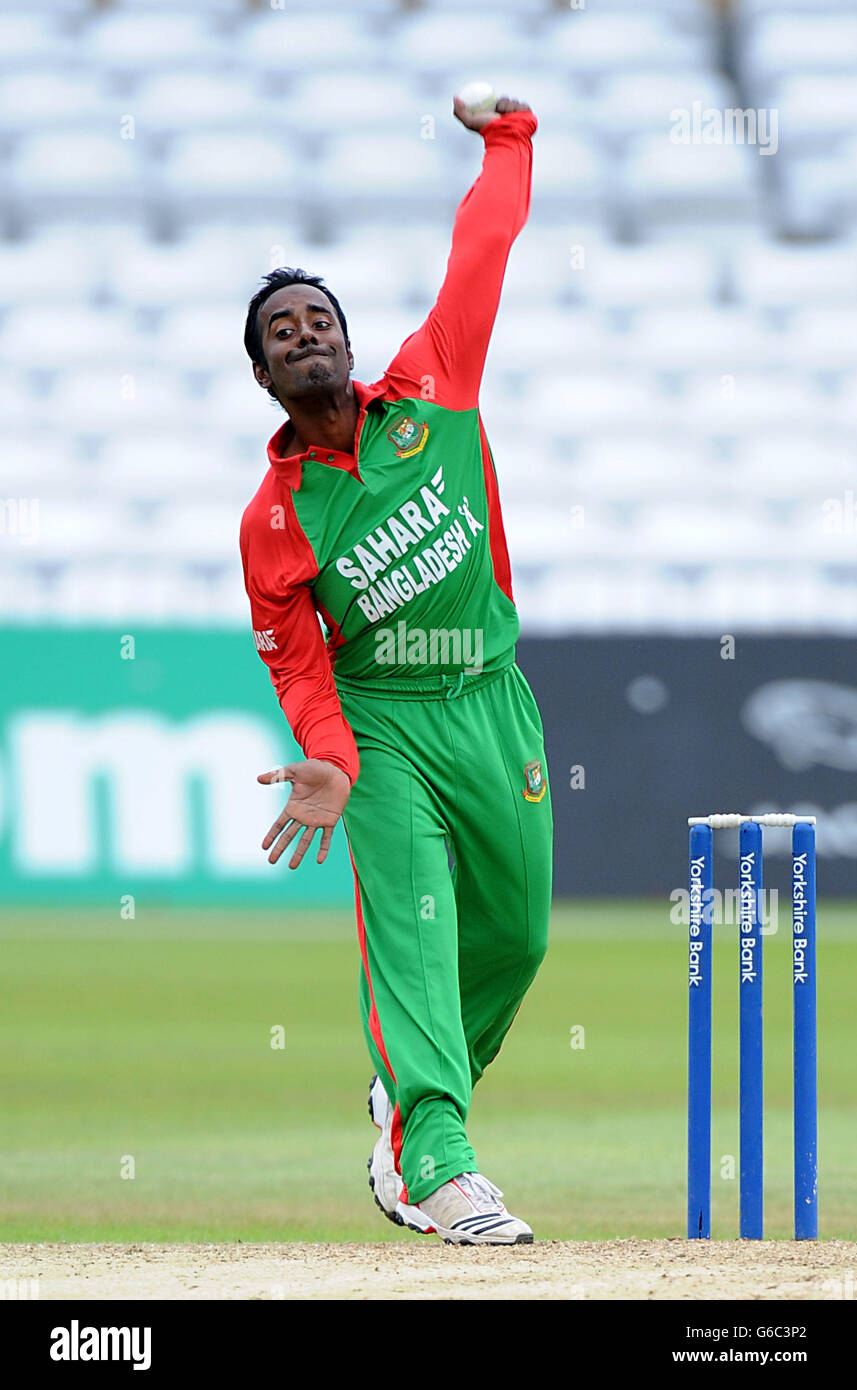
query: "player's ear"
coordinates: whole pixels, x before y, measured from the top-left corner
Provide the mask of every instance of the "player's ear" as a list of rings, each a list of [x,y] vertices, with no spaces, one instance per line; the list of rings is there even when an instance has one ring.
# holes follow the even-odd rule
[[[354,357],[349,344],[347,347],[347,359],[350,371],[353,371],[354,367]]]
[[[253,362],[252,367],[254,376],[258,384],[266,390],[270,390],[273,384],[272,379],[265,367],[258,363]]]

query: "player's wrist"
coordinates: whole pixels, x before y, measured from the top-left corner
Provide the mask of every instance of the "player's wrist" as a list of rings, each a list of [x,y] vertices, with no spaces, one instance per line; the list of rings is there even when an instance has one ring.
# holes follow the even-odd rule
[[[326,759],[318,760],[335,775],[333,780],[338,781],[342,779],[348,784],[349,790],[355,779],[348,771],[336,763]]]

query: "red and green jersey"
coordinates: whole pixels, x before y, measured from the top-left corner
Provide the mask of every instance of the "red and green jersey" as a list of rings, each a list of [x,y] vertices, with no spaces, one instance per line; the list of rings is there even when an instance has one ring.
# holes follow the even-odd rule
[[[482,171],[457,210],[447,271],[437,300],[421,327],[406,339],[381,379],[370,386],[353,379],[359,409],[353,454],[309,446],[304,454],[289,453],[295,430],[288,420],[267,446],[270,468],[241,522],[241,551],[257,650],[268,667],[284,713],[305,756],[329,760],[355,779],[360,764],[353,736],[340,707],[336,682],[394,693],[423,680],[443,685],[506,666],[514,659],[518,628],[493,461],[479,410],[478,393],[510,248],[528,215],[535,115],[527,111],[499,115],[482,129],[485,150]]]

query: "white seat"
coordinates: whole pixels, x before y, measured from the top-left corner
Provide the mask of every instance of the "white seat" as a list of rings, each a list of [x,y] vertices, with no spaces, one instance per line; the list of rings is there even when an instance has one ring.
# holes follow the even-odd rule
[[[743,370],[733,383],[728,379],[730,375],[707,371],[696,377],[673,403],[673,416],[676,427],[702,436],[727,438],[742,437],[750,431],[764,429],[817,429],[825,419],[830,400],[809,383],[805,374],[780,371],[763,372]]]
[[[760,18],[768,16],[780,17],[784,13],[793,12],[804,18],[807,13],[806,0],[734,0],[733,7],[736,19],[743,27],[751,25]],[[834,15],[840,13],[853,14],[853,0],[817,0],[813,6],[813,13]]]
[[[249,603],[244,585],[239,552],[237,546],[232,564],[227,563],[222,566],[219,572],[211,576],[208,592],[211,607],[209,621],[219,626],[239,628],[243,634],[248,632],[250,615]]]
[[[153,69],[174,66],[195,66],[208,71],[217,58],[228,56],[229,50],[223,47],[209,15],[185,13],[137,13],[108,13],[92,22],[86,34],[86,53],[90,60],[106,68],[144,73]]]
[[[810,611],[802,612],[810,578],[806,566],[790,569],[788,585],[783,584],[781,575],[768,563],[744,568],[736,563],[732,569],[713,566],[699,581],[695,588],[694,608],[698,621],[707,619],[707,627],[715,633],[730,632],[739,617],[743,628],[750,632],[798,632],[807,627],[811,629],[819,611],[817,603],[812,604]]]
[[[237,369],[250,365],[243,344],[243,337],[246,311],[240,300],[217,304],[185,304],[167,312],[162,321],[157,341],[157,361],[178,369],[211,370],[232,366]]]
[[[857,124],[857,74],[853,73],[827,73],[823,75],[800,73],[787,75],[777,86],[774,98],[789,152],[793,154],[810,152],[829,153],[831,142],[852,137]]]
[[[825,399],[824,428],[830,431],[837,429],[843,431],[849,442],[853,441],[854,434],[857,430],[857,371],[846,372],[840,379],[836,394]]]
[[[72,47],[67,30],[62,22],[58,24],[56,13],[33,13],[31,6],[29,14],[21,10],[0,13],[0,68],[16,71],[22,67],[56,61],[61,66],[72,57]]]
[[[136,527],[126,507],[116,502],[94,497],[83,497],[55,492],[40,510],[40,557],[51,562],[77,558],[94,557],[133,549]]]
[[[691,371],[704,366],[721,373],[769,365],[782,357],[782,348],[778,337],[764,324],[753,310],[699,305],[685,308],[676,306],[644,309],[637,312],[627,333],[616,337],[617,361],[628,365],[675,371]]]
[[[181,0],[180,7],[183,12],[198,13],[207,17],[213,14],[218,16],[235,17],[246,17],[247,9],[246,0]],[[177,8],[176,0],[145,0],[145,9],[150,12],[172,11]],[[142,7],[139,0],[111,0],[111,7],[118,11],[132,11],[138,13]],[[289,0],[290,5],[294,5],[297,0]]]
[[[385,20],[395,21],[402,15],[400,0],[330,0],[326,6],[325,15],[328,21],[353,15],[370,16],[374,21]],[[306,12],[314,16],[318,14],[317,0],[288,0],[288,14]],[[246,10],[246,0],[240,0],[242,7]],[[205,3],[205,0],[197,0],[197,3]]]
[[[270,136],[226,132],[218,134],[194,134],[178,137],[159,175],[160,189],[180,206],[197,198],[238,201],[247,198],[270,198],[273,190],[279,189],[280,197],[285,198],[289,189],[301,176],[302,168],[299,158],[291,152],[281,140]]]
[[[320,25],[317,10],[307,14],[286,12],[264,14],[243,25],[236,33],[230,47],[230,58],[254,71],[275,73],[280,80],[284,75],[301,75],[308,71],[342,69],[350,71],[381,63],[388,57],[383,48],[384,40],[374,27],[371,17],[341,12]]]
[[[100,83],[90,75],[29,64],[19,70],[0,76],[0,131],[31,133],[44,129],[53,131],[89,125],[92,130],[109,122],[112,128],[116,118],[116,105],[102,89]]]
[[[87,206],[96,201],[114,211],[117,204],[129,199],[142,201],[147,188],[145,167],[135,141],[123,140],[113,134],[73,133],[61,130],[46,134],[38,134],[21,141],[8,166],[7,190],[29,205],[38,200],[39,207],[48,204],[54,212],[58,206]]]
[[[711,564],[701,576],[691,578],[659,570],[652,561],[641,560],[628,565],[556,565],[527,586],[522,595],[527,609],[518,606],[527,632],[670,632],[684,635],[721,634],[731,630],[737,614],[747,631],[811,632],[854,632],[853,593],[850,587],[831,580],[812,566],[791,567],[789,585],[769,566],[732,564],[729,568]]]
[[[122,632],[129,621],[184,623],[212,620],[211,579],[179,562],[167,563],[160,556],[155,563],[138,554],[132,557],[118,557],[72,561],[57,582],[50,610],[54,616],[77,621],[89,620],[99,623],[110,620],[122,623]]]
[[[524,308],[506,306],[498,315],[488,352],[486,372],[501,371],[521,374],[541,371],[545,365],[567,364],[571,370],[597,362],[610,361],[615,352],[615,335],[602,316],[589,310],[563,310],[548,302],[541,304],[537,300]]]
[[[301,268],[312,274],[317,274],[316,265],[320,250],[319,245],[308,236],[302,225],[289,220],[289,210],[279,210],[276,222],[262,224],[248,223],[237,216],[228,230],[207,220],[201,226],[199,235],[210,235],[213,241],[221,236],[243,263],[247,265],[247,286],[254,292],[263,276],[276,269],[288,267]],[[299,217],[299,210],[294,208],[294,215]]]
[[[25,622],[35,623],[47,615],[54,617],[55,609],[53,601],[54,587],[51,577],[46,576],[43,570],[21,560],[20,553],[12,550],[6,546],[0,553],[0,616],[5,621],[14,623]]]
[[[762,16],[750,27],[738,52],[739,65],[752,90],[758,91],[762,103],[767,103],[777,81],[792,72],[846,72],[857,67],[857,17],[853,14],[819,14],[805,10],[800,16],[794,14]]]
[[[503,283],[500,314],[504,307],[532,303],[540,298],[554,302],[575,302],[581,273],[572,266],[572,251],[581,246],[587,248],[604,235],[597,223],[570,218],[562,220],[561,225],[551,225],[533,216],[512,246]],[[425,312],[430,308],[444,279],[451,246],[452,218],[437,216],[428,221],[414,220],[399,228],[374,228],[366,222],[363,229],[367,237],[386,238],[384,246],[403,256],[410,269],[412,283],[411,300]]]
[[[0,300],[4,304],[29,303],[33,296],[42,292],[45,284],[45,267],[54,264],[62,264],[62,294],[64,304],[73,304],[91,297],[100,283],[102,262],[98,250],[79,227],[72,230],[62,228],[36,232],[25,240],[0,243]]]
[[[90,17],[92,12],[91,0],[26,0],[26,10],[31,13],[48,14],[55,20],[59,15],[63,20]],[[10,10],[19,10],[24,8],[25,0],[5,0],[5,9]]]
[[[849,487],[854,488],[857,477],[857,448],[852,440],[831,438],[827,432],[803,434],[765,431],[745,436],[737,442],[735,455],[729,467],[739,474],[744,486],[760,495],[778,499],[810,498],[815,506],[823,505],[826,494],[843,497]]]
[[[121,363],[129,370],[152,357],[152,339],[136,332],[124,311],[115,309],[95,309],[67,303],[48,312],[48,318],[54,321],[53,330],[46,325],[45,316],[34,314],[32,303],[19,305],[8,313],[0,337],[0,363],[16,364],[33,369],[65,369],[71,362],[76,366]]]
[[[467,11],[493,16],[498,13],[507,13],[514,18],[524,15],[540,19],[545,15],[546,9],[545,0],[468,0]],[[460,0],[425,0],[424,8],[428,11],[446,14],[453,12],[458,17],[461,12]],[[352,0],[353,4],[359,0]]]
[[[779,309],[822,304],[837,304],[857,300],[857,243],[841,241],[837,243],[817,245],[791,245],[770,240],[757,239],[729,248],[729,277],[733,294],[742,302]]]
[[[6,369],[0,375],[0,420],[2,420],[4,433],[9,430],[34,428],[44,423],[45,413],[45,394],[43,389],[37,389],[31,379],[30,374],[22,370]]]
[[[539,45],[525,16],[504,11],[494,12],[489,15],[469,13],[465,10],[457,15],[453,31],[447,14],[432,12],[418,14],[404,20],[396,35],[395,48],[398,63],[411,73],[449,73],[453,91],[468,80],[489,80],[496,67],[508,66],[510,53],[523,63],[540,62]]]
[[[584,244],[585,262],[582,270],[573,277],[573,282],[586,302],[611,307],[651,307],[707,301],[717,297],[722,277],[722,255],[688,240],[626,246],[601,240]]]
[[[779,529],[772,523],[768,509],[745,498],[740,508],[727,500],[717,502],[710,497],[703,506],[690,498],[685,502],[657,501],[639,511],[633,530],[635,553],[647,556],[663,564],[718,564],[760,555],[769,560],[788,554],[789,534],[785,527]]]
[[[588,268],[596,251],[602,244],[603,232],[597,223],[580,224],[562,221],[561,225],[549,225],[534,217],[522,231],[512,247],[504,277],[499,322],[507,308],[535,306],[542,302],[553,307],[559,304],[578,305],[585,297]]]
[[[603,159],[596,143],[574,136],[549,131],[538,134],[533,143],[533,201],[538,207],[548,199],[560,200],[576,215],[584,218],[598,215],[605,199],[605,186],[608,178]]]
[[[653,430],[668,430],[674,422],[674,403],[662,396],[651,374],[639,372],[607,372],[591,369],[574,373],[550,371],[539,376],[531,387],[515,402],[516,410],[542,422],[544,430],[557,438],[587,436],[607,428],[635,435]]]
[[[148,553],[203,562],[237,561],[240,517],[235,507],[199,498],[191,502],[178,501],[163,509],[156,522],[151,525],[148,540]]]
[[[255,440],[260,460],[259,483],[267,466],[265,450],[269,439],[285,421],[285,413],[254,380],[250,360],[245,358],[246,365],[210,373],[207,379],[207,389],[203,400],[194,402],[184,422],[192,419],[207,430],[218,430],[232,436]]]
[[[549,633],[602,633],[613,630],[636,631],[649,625],[658,611],[655,599],[656,579],[640,566],[607,565],[601,561],[596,560],[583,564],[557,563],[545,570],[529,594],[528,621],[527,631]]]
[[[177,241],[154,241],[145,236],[130,237],[107,246],[103,258],[106,282],[113,297],[136,305],[170,308],[179,304],[219,301],[246,303],[264,274],[285,261],[288,254],[306,245],[284,224],[257,225],[238,222],[232,227],[206,222],[187,230]],[[292,263],[302,260],[298,254]]]
[[[523,584],[518,565],[513,557],[512,564],[513,585],[523,631],[533,635],[586,631],[592,623],[592,608],[598,605],[597,597],[593,595],[593,575],[591,565],[570,570],[568,564],[558,562],[539,571],[536,577]],[[599,613],[598,627],[603,627],[603,614]]]
[[[829,306],[805,308],[794,313],[790,319],[787,333],[782,336],[782,351],[785,364],[795,369],[803,368],[809,371],[838,371],[857,368],[857,306]]]
[[[751,161],[761,157],[746,146],[724,144],[700,145],[672,143],[663,136],[644,136],[629,143],[619,169],[618,192],[625,214],[633,224],[644,231],[658,224],[668,226],[672,233],[677,221],[692,222],[703,219],[712,224],[722,221],[756,220],[760,200],[758,177]]]
[[[519,422],[495,431],[492,426],[490,399],[485,398],[482,413],[497,475],[503,508],[531,502],[535,495],[550,503],[554,500],[570,501],[574,490],[574,475],[568,464],[567,452],[557,448],[548,436],[538,436]]]
[[[702,72],[711,66],[712,57],[706,34],[684,32],[666,17],[653,12],[609,13],[587,9],[559,15],[540,29],[538,38],[545,51],[568,73],[594,75],[638,68],[680,68]]]
[[[141,80],[132,106],[140,128],[159,133],[171,130],[184,132],[220,130],[236,132],[247,126],[256,127],[261,134],[270,121],[272,112],[271,102],[263,98],[256,84],[250,76],[213,70],[207,71],[192,68],[154,72]]]
[[[588,496],[600,497],[603,501],[634,502],[655,497],[698,496],[704,490],[716,492],[723,489],[716,459],[703,441],[669,437],[618,437],[605,433],[581,442],[580,448],[567,466],[572,488],[581,494],[581,500]]]
[[[61,374],[51,400],[51,418],[56,428],[88,435],[108,435],[117,430],[138,430],[142,427],[149,429],[187,423],[199,406],[190,398],[186,384],[175,372],[150,368],[129,372],[115,365],[111,367],[67,370]]]
[[[658,0],[657,17],[678,25],[681,29],[696,28],[706,31],[711,30],[713,17],[711,9],[706,0]],[[639,14],[639,6],[636,0],[609,0],[609,11],[614,14]]]
[[[354,375],[369,385],[380,379],[406,339],[419,328],[425,316],[411,311],[394,310],[377,311],[359,310],[349,317],[349,333],[355,361]]]
[[[585,528],[573,529],[570,507],[552,507],[545,502],[532,502],[505,510],[504,525],[508,547],[518,566],[535,563],[543,565],[558,561],[567,561],[572,554],[580,557],[590,554],[602,544],[606,526],[609,532],[609,522],[594,509],[587,515]]]
[[[12,430],[4,414],[4,426],[0,448],[0,497],[32,497],[34,489],[51,488],[71,477],[79,466],[76,450],[71,439],[60,433],[37,428],[19,433]]]
[[[359,198],[371,206],[381,197],[391,199],[393,206],[406,206],[411,199],[421,202],[442,197],[453,198],[456,191],[449,176],[448,165],[436,142],[419,140],[412,136],[394,133],[384,136],[343,134],[330,141],[325,154],[314,167],[316,196],[327,202],[332,214],[347,200],[350,208]]]
[[[701,102],[703,108],[725,109],[739,104],[734,85],[721,73],[715,71],[677,70],[669,71],[655,70],[609,72],[599,84],[595,98],[595,122],[602,132],[614,138],[651,131],[661,135],[670,128],[670,113],[677,108],[692,110],[694,101]]]
[[[193,423],[190,417],[183,432],[173,431],[166,433],[144,430],[137,434],[119,433],[107,439],[98,468],[98,491],[104,495],[135,501],[169,500],[188,495],[200,496],[220,501],[248,501],[251,494],[241,472],[232,467],[230,450],[220,437],[201,432],[192,432],[188,427]]]
[[[334,82],[320,86],[318,77],[312,73],[298,75],[289,85],[288,102],[283,104],[282,119],[316,135],[336,136],[357,131],[374,131],[381,137],[403,130],[413,132],[412,139],[419,139],[426,104],[424,97],[406,78],[395,73],[382,74],[357,70],[343,72]]]
[[[819,237],[842,235],[844,230],[852,231],[857,220],[857,140],[841,145],[834,158],[787,160],[780,170],[780,205],[778,211],[780,231],[788,235]]]
[[[408,231],[391,234],[388,228],[365,226],[356,229],[354,234],[332,245],[318,246],[306,259],[310,262],[303,268],[322,277],[341,303],[347,318],[351,304],[371,309],[375,306],[388,310],[404,306],[419,285],[414,257],[409,245]]]

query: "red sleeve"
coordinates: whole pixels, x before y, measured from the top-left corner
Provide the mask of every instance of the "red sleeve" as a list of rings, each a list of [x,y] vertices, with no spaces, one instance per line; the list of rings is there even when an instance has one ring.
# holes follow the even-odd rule
[[[458,206],[445,278],[435,303],[422,326],[406,339],[384,376],[390,398],[417,395],[454,409],[468,409],[476,405],[489,341],[496,316],[507,261],[514,240],[525,223],[529,209],[532,167],[532,137],[539,123],[531,111],[501,114],[481,129],[485,147],[481,173]]]
[[[256,646],[269,671],[279,701],[291,729],[305,756],[332,762],[355,781],[359,771],[359,760],[353,733],[342,712],[313,598],[307,582],[317,570],[311,546],[302,532],[290,502],[287,507],[277,506],[278,515],[286,514],[286,527],[273,527],[264,508],[249,507],[241,523],[240,546]]]

